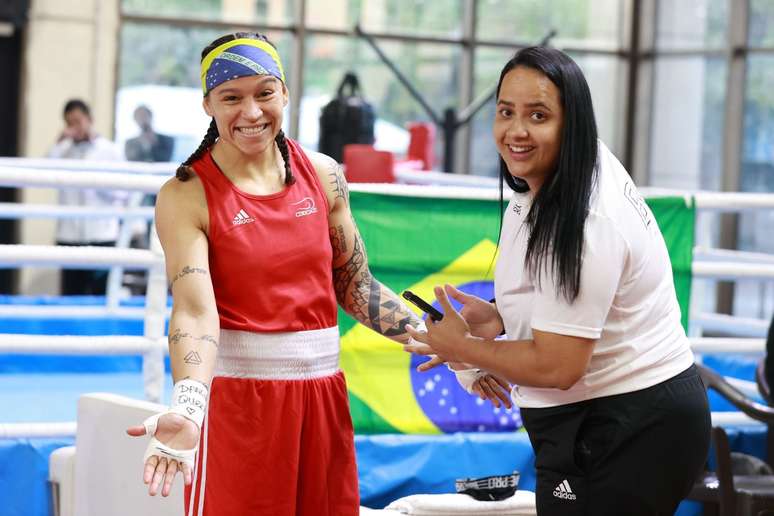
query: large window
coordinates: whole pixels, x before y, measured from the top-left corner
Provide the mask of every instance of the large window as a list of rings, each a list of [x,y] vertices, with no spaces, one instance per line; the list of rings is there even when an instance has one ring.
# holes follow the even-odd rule
[[[428,36],[461,36],[463,20],[463,0],[327,0],[307,2],[307,10],[306,23],[308,27],[344,30],[351,30],[358,22],[365,32],[409,34]]]
[[[658,11],[656,27],[656,48],[667,50],[707,49],[723,49],[727,44],[728,18],[728,0],[659,0],[658,5]]]
[[[558,31],[553,42],[559,46],[584,47],[611,50],[619,50],[620,34],[623,24],[623,13],[628,2],[613,0],[481,0],[478,4],[477,29],[478,37],[483,40],[508,40],[524,44],[537,44],[552,30]]]
[[[659,0],[639,3],[628,0],[282,0],[122,0],[122,25],[115,134],[120,142],[137,133],[131,113],[141,103],[154,110],[156,129],[176,137],[175,160],[183,160],[198,144],[209,121],[200,108],[199,52],[213,38],[235,29],[266,32],[277,45],[285,65],[292,101],[286,113],[285,129],[309,148],[317,147],[320,109],[333,97],[345,72],[354,71],[360,79],[363,95],[375,107],[377,146],[402,157],[408,145],[407,123],[431,119],[364,39],[353,32],[357,25],[370,36],[440,117],[446,107],[459,111],[495,87],[501,69],[519,47],[538,43],[550,34],[550,44],[568,52],[583,70],[591,89],[600,137],[644,185],[692,190],[774,191],[774,8],[773,0]],[[498,173],[498,157],[491,131],[495,102],[491,97],[458,135],[455,157],[457,172],[491,176]],[[774,211],[739,217],[738,248],[774,253],[770,230],[774,222]],[[774,282],[740,282],[735,294],[737,312],[756,317],[774,308]],[[721,240],[717,215],[702,215],[697,222],[697,245],[716,247]],[[729,132],[741,122],[744,127],[738,167],[728,155]],[[705,310],[714,311],[714,284],[696,281],[696,290]],[[437,128],[436,168],[443,166],[443,132]],[[640,34],[638,49],[629,48],[632,34]],[[739,110],[729,110],[729,98],[735,95]]]
[[[317,145],[319,111],[334,95],[344,73],[353,69],[359,76],[366,99],[374,105],[377,115],[377,146],[402,155],[408,146],[407,122],[426,122],[431,119],[366,42],[352,31],[357,24],[370,36],[426,100],[440,118],[447,107],[459,111],[496,83],[500,68],[520,45],[537,43],[554,30],[551,44],[570,50],[583,68],[591,85],[602,138],[616,151],[620,150],[622,96],[622,29],[630,0],[559,0],[548,2],[529,0],[331,0],[324,2],[308,0],[122,0],[123,22],[117,110],[117,137],[122,141],[136,133],[131,117],[134,105],[142,101],[154,110],[158,130],[173,133],[179,143],[175,158],[185,157],[197,144],[208,120],[192,106],[197,100],[199,50],[213,38],[234,29],[266,31],[277,44],[292,86],[291,94],[301,100],[298,112],[287,111],[286,127],[298,128],[293,136],[314,149]],[[479,112],[457,140],[458,171],[486,175],[496,174],[497,157],[491,137],[492,101]],[[436,164],[442,166],[444,144],[442,131],[438,127]],[[300,63],[291,63],[293,56],[301,56]],[[294,72],[304,79],[294,83]],[[188,107],[184,115],[180,114],[182,104]]]
[[[654,186],[690,190],[718,190],[721,186],[725,91],[727,68],[725,60],[721,58],[687,57],[670,57],[661,57],[656,61],[654,83],[652,120],[650,142],[650,184]]]
[[[135,16],[178,18],[232,23],[236,26],[259,24],[284,24],[291,23],[297,16],[297,0],[141,0],[122,0],[122,10],[125,15]]]
[[[744,133],[740,185],[740,191],[769,193],[774,192],[774,52],[758,55],[753,55],[748,59],[744,117]],[[774,254],[774,239],[771,234],[774,223],[774,210],[759,210],[755,212],[741,214],[739,226],[739,249],[750,251]],[[735,311],[738,315],[761,318],[768,318],[774,310],[774,281],[749,281],[738,284],[734,301]],[[774,14],[774,3],[769,2],[769,14]]]
[[[316,35],[308,38],[306,44],[303,95],[299,128],[299,140],[306,145],[316,149],[319,131],[317,123],[320,110],[335,93],[345,72],[352,71],[357,75],[365,98],[374,105],[378,119],[376,127],[376,146],[399,154],[405,153],[408,143],[408,134],[404,126],[410,121],[429,121],[429,116],[380,59],[374,50],[362,40],[351,37]],[[416,43],[385,40],[378,43],[379,47],[439,114],[445,106],[456,105],[458,96],[459,48],[450,44]]]

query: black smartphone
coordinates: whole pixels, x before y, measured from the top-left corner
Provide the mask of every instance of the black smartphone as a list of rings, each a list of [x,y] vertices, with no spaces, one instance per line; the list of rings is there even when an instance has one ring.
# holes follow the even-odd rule
[[[405,290],[402,294],[403,297],[428,315],[433,321],[437,322],[443,320],[443,313],[442,313],[424,300],[409,290]]]

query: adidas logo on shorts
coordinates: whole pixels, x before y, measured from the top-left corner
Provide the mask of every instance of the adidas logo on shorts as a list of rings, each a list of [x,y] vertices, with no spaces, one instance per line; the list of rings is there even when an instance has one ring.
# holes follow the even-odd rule
[[[553,496],[557,498],[574,501],[578,497],[573,493],[567,480],[565,479],[555,488],[553,492]]]

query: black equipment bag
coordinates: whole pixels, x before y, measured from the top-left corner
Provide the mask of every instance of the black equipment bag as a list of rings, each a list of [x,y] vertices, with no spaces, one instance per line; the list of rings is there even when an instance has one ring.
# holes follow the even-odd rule
[[[342,154],[344,145],[356,143],[363,144],[374,144],[374,134],[375,114],[372,106],[361,96],[359,81],[354,73],[347,72],[338,88],[337,96],[322,109],[319,121],[320,128],[318,146],[318,151],[331,157],[340,163],[344,160]]]

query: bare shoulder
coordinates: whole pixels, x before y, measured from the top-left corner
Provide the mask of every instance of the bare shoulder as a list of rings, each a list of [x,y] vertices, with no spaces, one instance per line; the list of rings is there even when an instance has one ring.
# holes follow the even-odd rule
[[[304,149],[316,171],[320,180],[324,187],[332,210],[334,205],[342,200],[345,204],[349,204],[349,193],[342,165],[328,155],[314,151]]]
[[[203,230],[206,226],[207,214],[207,204],[204,189],[199,178],[193,173],[188,180],[182,181],[176,178],[172,178],[165,182],[158,193],[156,204],[156,218],[162,220],[174,220],[178,222],[189,221]]]

